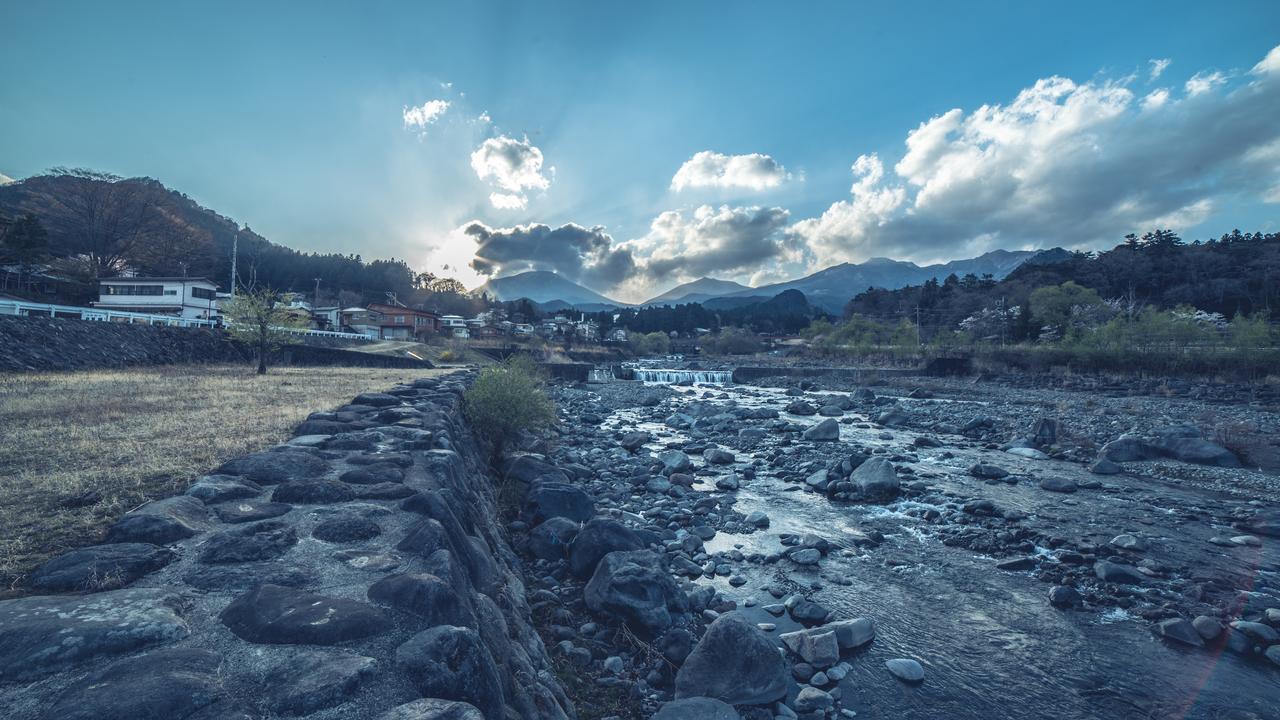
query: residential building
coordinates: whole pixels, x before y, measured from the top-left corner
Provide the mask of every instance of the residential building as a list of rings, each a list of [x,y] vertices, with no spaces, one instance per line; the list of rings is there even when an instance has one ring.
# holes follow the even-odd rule
[[[381,304],[370,304],[367,308],[370,314],[370,319],[379,329],[378,336],[384,339],[409,340],[423,340],[425,336],[436,332],[439,327],[440,317],[428,311],[413,309],[395,305]]]
[[[441,328],[447,331],[452,331],[453,329],[460,328],[466,329],[466,322],[460,315],[444,315],[439,318]]]
[[[92,304],[99,309],[173,315],[186,318],[213,319],[220,317],[215,283],[205,278],[191,277],[120,277],[99,279],[99,300]]]

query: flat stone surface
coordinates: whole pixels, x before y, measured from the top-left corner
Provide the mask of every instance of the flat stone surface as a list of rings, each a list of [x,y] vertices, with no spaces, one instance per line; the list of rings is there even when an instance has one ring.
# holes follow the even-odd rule
[[[347,599],[321,595],[281,586],[268,584],[254,588],[234,600],[220,615],[222,622],[238,636],[250,642],[269,644],[301,644],[330,645],[379,634],[391,627],[390,619],[381,611],[367,604]]]
[[[24,680],[50,673],[86,660],[125,653],[178,640],[189,635],[189,628],[181,613],[186,603],[180,594],[164,589],[134,588],[77,596],[37,596],[0,601],[0,681]]]
[[[351,501],[357,498],[356,492],[351,485],[339,481],[322,479],[293,481],[279,485],[273,492],[271,498],[273,502],[304,504],[328,504]]]
[[[486,720],[485,716],[474,706],[468,703],[455,701],[436,699],[420,699],[391,709],[378,716],[375,720]]]
[[[374,673],[376,662],[371,658],[347,652],[304,650],[289,656],[269,672],[263,682],[267,689],[264,699],[267,706],[277,712],[290,715],[303,715],[338,705],[350,698],[362,681]]]
[[[231,461],[219,468],[219,474],[241,476],[258,484],[274,484],[316,478],[324,475],[330,465],[327,461],[309,452],[289,449],[285,450],[261,452]]]
[[[381,534],[381,529],[377,522],[368,518],[353,515],[334,517],[321,522],[312,530],[312,537],[325,542],[334,543],[344,543],[357,542],[374,538]]]
[[[214,511],[216,515],[222,522],[234,524],[259,521],[281,516],[291,511],[294,507],[290,504],[253,500],[245,500],[240,502],[227,503],[216,507]]]
[[[255,497],[261,494],[263,488],[253,481],[241,477],[229,475],[210,475],[201,477],[187,490],[187,494],[207,504],[212,504]]]
[[[293,587],[304,587],[318,582],[318,576],[312,569],[289,562],[263,561],[228,564],[194,564],[183,577],[183,581],[190,586],[203,591],[242,592],[263,583]]]
[[[38,590],[56,592],[85,591],[93,592],[123,587],[148,574],[169,564],[176,556],[172,550],[149,543],[116,543],[78,549],[53,558],[35,570],[30,577],[30,586]]]
[[[50,720],[155,720],[190,717],[199,710],[218,703],[221,692],[220,666],[223,660],[218,653],[208,650],[183,648],[158,650],[144,655],[119,661],[69,687],[43,716]]]
[[[209,537],[202,549],[198,561],[205,564],[215,564],[270,560],[281,556],[297,543],[297,539],[294,527],[280,520],[270,520],[215,534]]]

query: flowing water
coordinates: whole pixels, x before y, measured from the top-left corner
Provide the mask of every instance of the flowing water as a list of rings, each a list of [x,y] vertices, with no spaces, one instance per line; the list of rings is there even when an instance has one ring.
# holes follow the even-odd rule
[[[777,619],[759,608],[779,601],[762,588],[781,581],[832,610],[837,618],[870,617],[878,623],[875,642],[848,659],[854,670],[841,682],[843,704],[860,718],[992,720],[1003,719],[1085,720],[1097,718],[1280,719],[1280,670],[1229,654],[1183,650],[1153,637],[1147,620],[1131,617],[1123,609],[1059,611],[1047,603],[1048,586],[1028,573],[995,570],[994,559],[943,544],[935,537],[936,527],[911,514],[928,508],[907,499],[885,506],[834,503],[770,475],[766,465],[755,479],[744,481],[735,508],[745,514],[759,509],[770,515],[771,528],[748,535],[720,534],[707,543],[707,551],[779,552],[779,533],[814,534],[845,548],[869,528],[880,530],[888,541],[867,554],[831,552],[817,568],[801,568],[784,560],[776,566],[736,565],[749,582],[735,589],[722,577],[702,581],[716,584],[726,597],[755,603],[743,609],[754,621],[777,624],[776,635],[799,627],[785,615]],[[1045,492],[1029,482],[991,487],[966,476],[963,469],[980,458],[992,461],[990,451],[947,447],[953,457],[921,450],[916,470],[952,497],[989,497],[1001,506],[1028,512],[1027,525],[1105,539],[1129,530],[1156,538],[1165,561],[1257,576],[1278,568],[1276,553],[1252,548],[1222,550],[1207,544],[1207,537],[1231,530],[1210,524],[1182,524],[1172,509],[1198,508],[1218,500],[1181,487],[1134,483],[1116,492],[1082,492],[1068,496]],[[787,401],[778,390],[729,385],[710,390],[677,389],[682,404],[713,394],[716,402],[781,407]],[[637,410],[617,410],[605,425],[647,430],[656,436],[651,450],[690,439],[687,435],[655,422],[638,422]],[[1013,472],[1052,473],[1081,480],[1087,476],[1078,465],[998,454],[1000,464]],[[841,425],[841,439],[867,445],[909,446],[916,434],[894,429],[892,441],[880,438],[883,430]],[[882,663],[893,657],[913,657],[923,662],[928,677],[919,687],[902,684],[889,676]],[[782,414],[783,418],[805,425],[822,419]],[[736,467],[742,468],[755,458],[738,449]]]

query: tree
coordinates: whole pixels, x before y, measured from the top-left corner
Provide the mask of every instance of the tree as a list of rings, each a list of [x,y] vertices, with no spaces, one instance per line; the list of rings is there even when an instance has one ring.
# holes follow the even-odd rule
[[[35,216],[29,214],[22,218],[5,226],[0,236],[0,256],[18,265],[18,289],[23,287],[25,275],[30,271],[32,265],[47,257],[48,243],[48,234]]]
[[[303,329],[308,325],[307,321],[291,312],[288,307],[280,303],[280,293],[267,289],[244,291],[225,304],[222,309],[228,321],[228,329],[235,338],[244,342],[254,348],[258,361],[257,374],[267,373],[267,355],[274,352],[294,338],[290,330]]]
[[[520,434],[545,432],[555,421],[555,406],[546,394],[544,381],[537,367],[531,359],[523,355],[514,355],[502,364],[484,369],[464,394],[463,413],[469,424],[489,445],[493,464],[497,465],[505,451]]]
[[[1063,334],[1074,314],[1079,314],[1081,308],[1090,308],[1105,304],[1096,291],[1082,286],[1071,280],[1058,285],[1041,287],[1031,293],[1029,303],[1032,317],[1042,326],[1051,328]]]
[[[125,269],[134,251],[162,225],[164,220],[152,195],[154,181],[139,179],[124,179],[115,175],[84,169],[53,168],[49,173],[70,178],[63,192],[50,196],[50,205],[44,210],[43,217],[65,246],[60,249],[66,254],[82,256],[87,264],[87,274],[93,279],[112,276]]]

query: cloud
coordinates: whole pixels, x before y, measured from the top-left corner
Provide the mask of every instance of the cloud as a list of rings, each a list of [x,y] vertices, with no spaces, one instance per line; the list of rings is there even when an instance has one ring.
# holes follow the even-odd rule
[[[508,275],[531,270],[548,270],[592,287],[610,287],[619,284],[635,271],[635,262],[628,248],[616,247],[612,238],[599,226],[589,228],[572,223],[553,228],[544,224],[521,225],[509,228],[493,228],[474,220],[462,228],[462,233],[475,241],[478,246],[469,266],[483,276]]]
[[[1227,78],[1220,72],[1207,72],[1201,71],[1185,82],[1185,89],[1188,95],[1193,96],[1200,95],[1226,83]]]
[[[699,188],[727,188],[744,189],[758,192],[777,187],[790,177],[786,170],[770,156],[756,153],[741,155],[726,155],[710,151],[702,151],[695,154],[678,169],[671,182],[671,188],[676,191]]]
[[[471,165],[478,178],[503,192],[496,192],[490,195],[490,201],[496,207],[506,209],[526,207],[527,202],[526,190],[547,190],[551,181],[542,172],[544,159],[541,150],[529,142],[527,137],[521,140],[502,135],[485,140],[471,155]]]
[[[1222,73],[1200,73],[1188,85],[1186,95],[1176,99],[1163,89],[1139,98],[1121,81],[1096,80],[1080,83],[1061,77],[1043,78],[1005,104],[988,104],[971,111],[952,109],[923,122],[906,136],[904,153],[890,171],[877,155],[863,155],[854,164],[850,197],[835,202],[819,217],[799,220],[789,230],[793,242],[807,248],[810,267],[883,255],[926,261],[971,255],[999,247],[1097,247],[1113,243],[1126,232],[1140,232],[1158,225],[1186,228],[1203,221],[1234,197],[1273,197],[1280,175],[1270,147],[1280,156],[1280,103],[1280,52],[1277,48],[1231,88]]]
[[[405,129],[415,129],[419,131],[425,131],[428,126],[435,123],[449,108],[451,103],[445,100],[430,100],[419,106],[410,107],[406,106],[403,110],[403,120]]]
[[[1172,62],[1170,58],[1149,59],[1150,69],[1149,80],[1153,81],[1159,78]]]
[[[624,245],[639,261],[639,277],[635,285],[650,285],[670,280],[684,281],[708,275],[739,275],[757,270],[762,264],[773,263],[788,255],[790,251],[784,231],[789,219],[789,211],[778,207],[739,207],[702,205],[687,215],[680,211],[663,212],[653,220],[646,235]]]

